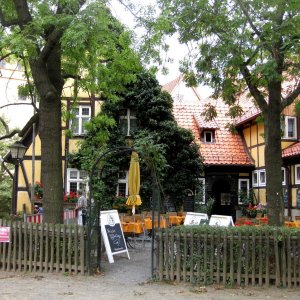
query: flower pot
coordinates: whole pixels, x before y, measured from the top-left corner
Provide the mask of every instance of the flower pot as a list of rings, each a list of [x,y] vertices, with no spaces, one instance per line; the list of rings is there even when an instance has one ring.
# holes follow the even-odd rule
[[[64,202],[64,209],[67,209],[71,210],[75,209],[76,205],[76,203],[70,203],[72,202],[68,203],[70,202]]]

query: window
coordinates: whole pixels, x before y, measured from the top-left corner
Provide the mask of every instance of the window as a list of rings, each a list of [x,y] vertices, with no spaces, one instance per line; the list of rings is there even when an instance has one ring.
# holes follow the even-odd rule
[[[83,135],[87,132],[86,131],[84,128],[84,124],[88,122],[90,120],[91,116],[91,107],[87,106],[80,106],[74,109],[75,114],[75,118],[71,123],[71,127],[75,135]]]
[[[213,143],[214,141],[214,136],[213,131],[203,131],[203,141],[206,143]]]
[[[129,109],[125,109],[127,110],[124,110],[123,114],[120,118],[120,124],[123,135],[130,136],[130,133],[135,131],[137,127],[136,117],[133,111]]]
[[[76,169],[68,168],[67,171],[67,193],[74,192],[78,193],[76,192],[79,190],[85,190],[87,178],[87,174],[86,171]]]
[[[282,185],[286,185],[286,170],[283,166],[281,169],[282,173]]]
[[[252,177],[252,183],[253,187],[257,187],[258,185],[258,172],[256,169],[254,172],[253,170]]]
[[[1,68],[5,68],[6,66],[6,62],[3,58],[1,61],[0,59],[0,66]]]
[[[197,183],[197,185],[195,191],[195,204],[204,204],[205,202],[205,178],[198,178]]]
[[[120,170],[119,173],[117,189],[117,195],[127,196],[128,194],[128,171],[126,171]]]
[[[296,164],[298,165],[295,165],[295,182],[296,184],[300,184],[300,164]]]
[[[266,184],[266,174],[265,170],[259,170],[259,186],[265,186]]]
[[[296,124],[296,117],[285,116],[284,118],[283,127],[283,138],[290,139],[294,139],[297,137]]]
[[[249,179],[238,179],[238,203],[240,204],[244,204],[243,201],[243,199],[250,197],[249,196],[250,183]]]

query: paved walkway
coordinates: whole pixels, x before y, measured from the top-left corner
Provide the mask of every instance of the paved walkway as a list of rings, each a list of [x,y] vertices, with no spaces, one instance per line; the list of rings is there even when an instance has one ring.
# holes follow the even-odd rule
[[[279,299],[300,300],[300,289],[296,290],[292,290],[273,288],[269,289],[261,288],[237,289],[229,289],[222,287],[210,287],[192,286],[188,284],[176,284],[172,282],[154,282],[150,280],[151,270],[151,261],[150,242],[146,249],[140,250],[129,249],[131,258],[129,261],[125,255],[119,256],[115,256],[115,264],[109,264],[104,256],[101,264],[102,270],[101,274],[95,275],[90,277],[81,275],[73,276],[58,274],[36,273],[26,273],[0,272],[0,300],[5,299],[35,300],[70,299],[102,299],[106,300],[157,299],[177,300],[190,299],[212,299],[216,300],[237,299],[241,300],[246,299]]]

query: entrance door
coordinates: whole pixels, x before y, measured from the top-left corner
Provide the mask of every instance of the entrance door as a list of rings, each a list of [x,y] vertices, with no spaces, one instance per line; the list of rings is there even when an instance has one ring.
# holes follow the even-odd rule
[[[229,216],[233,215],[234,209],[234,204],[232,203],[231,194],[231,190],[229,182],[225,179],[219,179],[214,182],[214,183],[212,187],[212,196],[214,197],[215,201],[212,211],[212,214],[223,215],[229,215]]]

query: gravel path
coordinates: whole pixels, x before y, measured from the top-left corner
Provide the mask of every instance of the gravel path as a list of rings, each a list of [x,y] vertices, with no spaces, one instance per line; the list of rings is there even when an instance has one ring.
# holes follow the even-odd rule
[[[179,284],[164,282],[155,282],[150,280],[151,270],[151,258],[150,245],[148,244],[146,248],[140,251],[129,249],[131,258],[129,261],[125,254],[118,256],[114,256],[115,260],[115,264],[109,264],[104,256],[101,265],[102,273],[91,277],[82,275],[73,276],[57,274],[0,272],[0,299],[42,300],[47,299],[119,299],[123,300],[140,299],[168,299],[172,300],[191,299],[217,299],[221,300],[232,299],[253,299],[257,300],[262,299],[279,299],[300,300],[300,289],[287,290],[289,289],[265,288],[229,289],[228,288],[213,286],[206,287],[194,286],[187,284]]]

